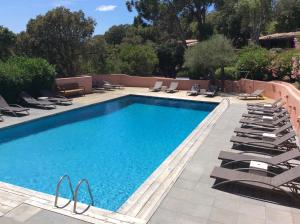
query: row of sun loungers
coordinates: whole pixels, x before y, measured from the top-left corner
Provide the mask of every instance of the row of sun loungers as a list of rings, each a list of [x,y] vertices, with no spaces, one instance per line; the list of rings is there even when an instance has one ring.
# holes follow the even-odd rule
[[[217,187],[230,183],[237,183],[260,189],[267,189],[273,191],[283,191],[289,194],[297,192],[299,189],[300,167],[298,159],[300,158],[300,150],[295,138],[296,134],[292,128],[287,111],[282,106],[283,104],[281,99],[280,99],[271,104],[248,104],[248,114],[244,114],[240,122],[243,125],[233,131],[237,134],[230,139],[234,143],[233,148],[240,151],[236,152],[221,151],[218,158],[223,161],[220,167],[215,167],[211,174],[211,178],[214,178],[218,180],[214,186]],[[262,113],[259,115],[253,115],[251,112],[257,109]],[[273,114],[269,112],[265,113],[263,108],[272,108]],[[264,116],[268,116],[270,119],[264,119]]]
[[[152,92],[158,92],[163,90],[163,81],[156,81],[153,87],[152,87],[148,89]],[[171,82],[169,87],[164,90],[165,92],[169,93],[173,93],[178,91],[178,87],[179,83],[177,82]]]
[[[191,88],[191,90],[186,92],[189,96],[206,95],[204,96],[212,97],[216,96],[218,91],[218,87],[213,85],[209,86],[208,90],[204,89],[201,89],[199,84],[194,84]],[[178,91],[179,82],[174,81],[170,83],[169,87],[165,89],[163,89],[163,81],[156,81],[153,87],[149,88],[150,91],[154,92],[158,92],[163,90],[168,93],[173,93]]]
[[[37,108],[46,109],[55,109],[57,104],[58,105],[63,105],[67,106],[72,104],[72,100],[64,97],[65,96],[56,95],[50,91],[48,90],[42,90],[41,93],[42,98],[41,96],[38,100],[25,92],[21,92],[20,97],[24,103],[28,106]],[[30,109],[17,104],[8,104],[6,100],[0,95],[0,112],[3,113],[15,116],[16,117],[19,115],[29,115],[30,113]],[[0,121],[4,121],[4,120],[1,113],[0,116]]]
[[[109,91],[117,89],[123,89],[124,87],[125,86],[113,83],[103,80],[104,81],[93,81],[93,91],[96,92],[101,92],[101,93],[105,91],[105,90]]]

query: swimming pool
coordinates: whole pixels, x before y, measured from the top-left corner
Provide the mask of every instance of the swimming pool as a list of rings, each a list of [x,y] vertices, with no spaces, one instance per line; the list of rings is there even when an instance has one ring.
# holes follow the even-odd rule
[[[113,100],[48,117],[0,130],[0,181],[9,183],[49,194],[54,194],[57,182],[62,175],[69,174],[74,183],[83,178],[89,179],[95,201],[95,206],[113,211],[117,210],[153,172],[218,104],[137,96],[127,96]],[[89,202],[86,192],[82,191],[79,195],[80,202]],[[63,188],[63,196],[67,194],[67,188]]]

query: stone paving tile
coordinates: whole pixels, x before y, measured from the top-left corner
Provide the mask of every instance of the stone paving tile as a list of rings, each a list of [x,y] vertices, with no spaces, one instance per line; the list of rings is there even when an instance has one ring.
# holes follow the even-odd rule
[[[200,192],[196,192],[178,188],[174,187],[170,190],[169,196],[173,198],[196,204],[211,205],[213,204],[214,198],[214,197]]]
[[[159,209],[158,211],[157,209],[156,216],[148,223],[151,224],[162,224],[166,223],[179,224],[205,224],[207,223],[206,219],[204,219],[197,217],[193,217],[182,214],[175,213],[175,212],[163,209]]]
[[[88,224],[88,222],[86,222],[76,219],[72,218],[62,215],[45,210],[43,210],[39,212],[31,218],[25,222],[23,223],[26,224]]]
[[[42,209],[28,205],[24,204],[23,204],[18,207],[14,209],[5,215],[6,218],[9,218],[15,221],[22,222],[24,222],[29,219],[33,216],[35,215],[42,210]]]
[[[191,203],[181,200],[174,199],[170,197],[169,197],[165,199],[160,206],[160,207],[165,209],[170,210],[179,214],[182,214],[193,217],[198,217],[203,219],[207,219],[209,217],[211,209],[211,206],[208,206],[200,204]]]
[[[238,211],[240,213],[250,216],[254,214],[255,214],[256,217],[260,217],[261,219],[265,219],[266,215],[266,211],[264,206],[252,204],[251,203],[247,203],[243,202],[245,203],[240,203],[240,205]]]
[[[238,211],[239,209],[239,200],[238,198],[222,197],[215,197],[214,204],[213,202],[213,207],[217,208],[224,209],[232,211]]]
[[[266,219],[267,223],[278,224],[293,224],[293,216],[291,212],[285,211],[281,209],[269,208],[268,206],[266,209]],[[297,224],[296,222],[295,224]]]
[[[265,224],[266,220],[265,219],[257,218],[255,214],[250,215],[240,214],[239,213],[237,224]]]
[[[209,217],[209,220],[219,222],[225,224],[236,224],[238,220],[238,217],[239,213],[223,209],[216,208],[212,208],[211,213]]]
[[[196,185],[197,187],[197,182],[191,181],[186,180],[179,178],[174,185],[174,187],[180,188],[182,189],[191,190],[195,189]]]

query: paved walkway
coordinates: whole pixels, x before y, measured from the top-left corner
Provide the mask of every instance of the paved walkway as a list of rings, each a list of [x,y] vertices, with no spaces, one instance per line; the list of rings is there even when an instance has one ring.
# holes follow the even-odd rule
[[[215,224],[258,224],[262,223],[267,224],[300,224],[300,210],[275,204],[268,203],[257,200],[239,196],[236,194],[232,194],[210,188],[215,181],[209,175],[214,167],[221,165],[218,159],[218,155],[221,150],[226,150],[230,149],[232,145],[229,140],[233,133],[234,128],[238,126],[238,122],[243,112],[245,112],[245,106],[232,104],[228,111],[224,113],[211,132],[205,143],[201,145],[198,151],[188,163],[185,169],[175,184],[152,217],[149,224],[200,224],[204,223]]]

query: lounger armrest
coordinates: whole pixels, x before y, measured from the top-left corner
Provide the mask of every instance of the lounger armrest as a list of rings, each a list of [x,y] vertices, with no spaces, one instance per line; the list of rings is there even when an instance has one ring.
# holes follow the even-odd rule
[[[271,173],[271,171],[258,169],[252,168],[248,167],[250,168],[238,168],[233,170],[239,171],[244,170],[248,171],[247,170],[249,171],[254,170],[252,171],[266,172],[264,173],[269,174],[275,176],[279,174],[280,173],[276,173],[272,171]]]

